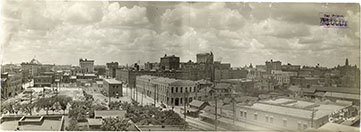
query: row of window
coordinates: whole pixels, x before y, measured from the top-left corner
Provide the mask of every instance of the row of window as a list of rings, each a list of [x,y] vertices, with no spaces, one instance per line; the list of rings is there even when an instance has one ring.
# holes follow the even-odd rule
[[[46,79],[36,79],[35,82],[50,82],[52,80]]]
[[[173,86],[171,89],[171,93],[176,93],[191,92],[195,92],[196,90],[196,88],[194,87],[185,87],[183,90],[183,87],[178,87],[180,88],[176,87],[174,88]]]
[[[122,88],[118,85],[113,85],[112,88],[120,88],[118,87]]]
[[[307,123],[298,122],[297,127],[298,130],[303,130],[307,129],[308,125],[307,127]],[[273,116],[265,115],[265,122],[267,123],[271,123],[271,125],[274,121],[274,120]],[[240,117],[245,118],[247,118],[247,111],[240,111]],[[287,127],[288,126],[287,124],[287,120],[285,117],[283,120],[283,127]],[[258,120],[258,114],[256,113],[254,113],[254,118],[252,119],[257,120]]]

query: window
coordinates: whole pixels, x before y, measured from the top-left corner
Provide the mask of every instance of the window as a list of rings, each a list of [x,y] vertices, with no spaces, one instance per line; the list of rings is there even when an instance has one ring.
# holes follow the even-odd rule
[[[257,120],[258,116],[256,112],[254,115],[254,120]]]
[[[171,93],[175,92],[174,91],[174,87],[171,88]]]
[[[304,123],[303,126],[303,130],[307,129],[307,124]]]
[[[243,117],[243,111],[240,111],[240,116]]]
[[[188,90],[187,86],[185,89],[185,92],[189,91]]]
[[[287,119],[283,119],[283,126],[286,127],[287,127]]]
[[[180,88],[180,93],[183,93],[183,87]]]
[[[178,88],[177,86],[175,92],[178,93]]]
[[[244,111],[244,118],[247,118],[247,113],[248,112]]]
[[[266,120],[264,121],[269,122],[269,118],[266,114],[265,119]]]
[[[298,130],[302,130],[301,126],[302,128],[302,126],[300,122],[298,122],[298,127],[297,128]]]
[[[270,117],[270,123],[273,123],[273,117]]]

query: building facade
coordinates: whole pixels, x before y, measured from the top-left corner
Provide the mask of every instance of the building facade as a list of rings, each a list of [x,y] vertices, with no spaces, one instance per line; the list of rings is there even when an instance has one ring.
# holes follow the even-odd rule
[[[103,79],[103,88],[107,94],[107,96],[114,97],[122,97],[123,95],[122,84],[123,83],[119,81],[114,79]]]
[[[275,130],[287,130],[300,131],[305,130],[308,128],[318,128],[329,122],[329,115],[337,111],[350,108],[350,105],[327,104],[329,103],[320,104],[316,104],[312,102],[303,101],[299,100],[284,98],[273,100],[267,100],[256,103],[252,105],[243,105],[237,108],[236,116],[239,120],[251,123],[255,123],[264,126],[268,127]],[[352,113],[345,113],[345,117],[350,115]]]
[[[281,62],[280,61],[276,61],[270,60],[271,61],[267,61],[265,62],[266,66],[265,64],[266,68],[266,71],[267,73],[271,73],[272,70],[281,70],[282,69],[281,66]]]
[[[79,59],[79,63],[80,67],[84,74],[85,73],[93,73],[94,71],[94,60],[83,59]]]
[[[119,66],[119,63],[117,62],[109,62],[111,63],[106,63],[107,69],[108,69],[107,72],[107,76],[111,78],[116,78],[116,70]]]
[[[148,97],[152,98],[159,102],[172,106],[179,106],[184,105],[189,103],[193,100],[196,99],[196,94],[198,87],[197,83],[195,81],[185,80],[172,79],[168,78],[152,76],[144,75],[146,76],[137,76],[136,79],[136,91],[144,94]]]
[[[180,62],[180,58],[175,56],[176,55],[168,56],[166,55],[160,59],[160,66],[161,70],[178,70],[179,68]]]
[[[35,76],[34,79],[34,87],[51,87],[53,83],[53,76],[49,75],[38,75],[40,76]]]
[[[22,74],[20,73],[8,73],[6,72],[1,74],[1,98],[6,99],[10,97],[12,97],[16,95],[21,92],[23,88],[22,87]]]

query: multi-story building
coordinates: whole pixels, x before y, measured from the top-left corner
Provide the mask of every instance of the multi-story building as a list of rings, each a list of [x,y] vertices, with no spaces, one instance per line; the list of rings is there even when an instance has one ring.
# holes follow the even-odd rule
[[[236,117],[241,121],[242,121],[254,124],[258,124],[261,126],[266,126],[274,130],[286,130],[299,131],[304,130],[308,128],[318,128],[322,126],[331,120],[331,115],[337,117],[342,114],[345,118],[353,116],[352,108],[349,104],[343,105],[339,104],[323,103],[315,103],[306,101],[284,98],[274,100],[267,100],[258,102],[251,105],[244,105],[237,107]]]
[[[94,71],[97,76],[102,76],[106,75],[106,66],[104,65],[95,65],[94,67]]]
[[[29,62],[25,62],[21,63],[22,70],[23,72],[23,76],[25,79],[29,79],[33,77],[34,76],[38,75],[38,70],[41,65],[41,64],[38,60],[34,59],[33,59]]]
[[[279,61],[274,61],[271,59],[272,60],[268,61],[265,62],[266,66],[266,71],[267,73],[271,73],[272,70],[281,70],[281,62]]]
[[[148,62],[144,64],[144,70],[159,70],[160,68],[159,67],[159,63],[158,62],[154,62],[152,63]]]
[[[211,63],[212,64],[214,60],[214,57],[212,52],[208,53],[202,53],[196,54],[196,60],[197,58],[196,62],[199,63]]]
[[[272,70],[271,72],[272,76],[276,81],[277,79],[277,84],[280,85],[289,85],[291,81],[290,81],[291,79],[289,78],[296,76],[297,76],[297,72],[288,72],[282,71]]]
[[[22,78],[21,73],[11,73],[5,72],[1,74],[1,98],[6,99],[10,97],[12,97],[16,95],[20,92],[21,92],[23,88],[22,87]]]
[[[35,76],[34,79],[34,87],[51,87],[53,83],[54,79],[53,80],[53,76],[49,75],[37,75],[39,76]]]
[[[108,69],[107,72],[107,76],[111,78],[116,78],[116,70],[119,66],[118,62],[109,62],[111,63],[106,63],[107,69]]]
[[[103,88],[107,94],[107,96],[114,97],[122,97],[123,95],[122,84],[123,83],[119,81],[114,79],[103,79]]]
[[[93,73],[94,71],[94,60],[83,59],[79,59],[79,63],[80,67],[84,74],[85,73]]]
[[[296,72],[300,70],[301,68],[301,66],[299,65],[293,65],[289,63],[286,65],[282,65],[281,68],[282,71],[296,71]]]
[[[180,58],[175,56],[176,55],[168,56],[166,55],[160,59],[160,66],[161,70],[178,70],[179,68],[180,62]]]
[[[168,105],[173,106],[178,106],[182,105],[187,104],[193,100],[196,99],[196,92],[198,88],[198,84],[194,81],[173,79],[161,77],[151,76],[143,75],[145,76],[137,76],[136,79],[136,86],[137,92],[144,93],[145,95],[154,99],[158,102],[161,102]]]

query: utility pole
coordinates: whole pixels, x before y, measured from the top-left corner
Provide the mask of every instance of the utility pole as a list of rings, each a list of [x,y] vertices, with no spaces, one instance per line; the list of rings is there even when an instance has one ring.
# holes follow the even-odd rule
[[[142,96],[141,100],[141,104],[143,107],[143,98],[145,86],[145,82],[143,82],[143,88],[141,98]]]
[[[235,124],[236,113],[235,110],[235,101],[234,96],[232,96],[232,100],[233,110],[233,124]]]
[[[312,108],[311,121],[311,128],[313,128],[314,119],[315,115],[315,111],[316,112],[314,108]]]
[[[154,90],[154,99],[153,97],[154,106],[156,106],[156,89],[157,85],[155,85],[153,92]]]
[[[184,102],[183,100],[184,110],[184,114],[183,112],[184,116],[184,120],[186,120],[186,91],[183,95],[183,98]]]
[[[217,119],[218,115],[217,108],[217,98],[214,94],[215,102],[215,131],[217,131],[218,120]]]

